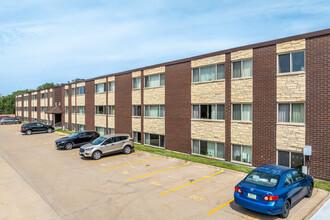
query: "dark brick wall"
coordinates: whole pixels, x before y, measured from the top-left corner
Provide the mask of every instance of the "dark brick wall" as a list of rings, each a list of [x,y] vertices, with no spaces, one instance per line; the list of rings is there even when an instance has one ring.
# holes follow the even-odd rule
[[[225,71],[225,160],[227,161],[231,161],[231,54],[226,54]]]
[[[68,109],[69,107],[68,112],[68,129],[71,130],[72,130],[72,123],[71,125],[72,121],[72,88],[70,84],[68,87],[69,91],[68,92]],[[65,121],[64,122],[65,124]]]
[[[187,153],[191,154],[191,62],[187,62],[179,64],[166,66],[165,77],[165,143],[166,149]]]
[[[61,86],[59,90],[58,88],[55,93],[55,101],[56,103],[61,102],[61,107],[62,113],[61,118],[62,126],[64,126],[65,120],[65,86]],[[55,121],[54,119],[54,123],[55,125]],[[58,95],[61,94],[61,96]]]
[[[330,35],[307,39],[306,40],[306,144],[312,146],[312,154],[311,159],[310,174],[317,178],[328,180],[330,180]]]
[[[40,114],[41,112],[40,102],[41,98],[40,91],[37,91],[37,121],[40,122],[41,122]]]
[[[141,144],[144,144],[144,72],[142,69],[141,74]],[[166,111],[166,109],[164,110]],[[164,113],[166,114],[166,112]]]
[[[120,75],[116,76],[115,81],[115,132],[118,133],[126,133],[131,135],[132,133],[132,79],[131,74],[123,74],[125,75]]]
[[[86,82],[85,87],[85,129],[88,130],[95,130],[94,121],[95,106],[94,106],[95,88],[94,81],[88,81],[90,82]]]
[[[252,162],[253,166],[259,166],[265,164],[276,164],[276,114],[277,116],[276,93],[276,45],[259,48],[253,50],[253,126],[253,141],[252,154],[253,158]]]
[[[28,119],[30,123],[32,118],[31,115],[32,115],[31,112],[32,108],[31,107],[31,101],[32,97],[30,92],[28,95],[29,99],[28,100]]]
[[[106,79],[106,87],[105,85],[106,89],[106,134],[109,134],[109,128],[108,130],[109,126],[108,125],[109,121],[108,117],[109,113],[109,110],[108,103],[109,105],[108,101],[109,93],[108,89],[109,91],[109,87],[108,76]]]

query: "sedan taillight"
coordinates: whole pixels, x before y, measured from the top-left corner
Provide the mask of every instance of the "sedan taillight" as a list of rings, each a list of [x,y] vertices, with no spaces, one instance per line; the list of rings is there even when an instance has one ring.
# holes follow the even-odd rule
[[[22,129],[23,130],[25,130],[24,126]]]
[[[263,200],[268,201],[274,201],[278,200],[278,196],[266,195],[263,199]]]
[[[242,193],[241,189],[237,186],[235,186],[235,191],[239,193],[239,194],[243,194]]]
[[[130,139],[130,141],[133,141],[133,139]]]

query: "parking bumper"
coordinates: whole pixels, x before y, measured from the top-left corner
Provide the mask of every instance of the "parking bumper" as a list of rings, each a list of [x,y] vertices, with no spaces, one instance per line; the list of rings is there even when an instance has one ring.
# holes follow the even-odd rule
[[[276,215],[281,213],[282,211],[283,210],[279,207],[277,205],[275,201],[271,202],[263,203],[258,202],[251,199],[245,198],[240,194],[236,192],[234,194],[235,203],[248,209],[258,212],[264,213],[270,215]]]

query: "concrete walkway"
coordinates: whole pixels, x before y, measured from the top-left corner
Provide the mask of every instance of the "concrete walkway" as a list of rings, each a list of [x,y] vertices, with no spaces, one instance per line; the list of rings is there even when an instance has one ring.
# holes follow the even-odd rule
[[[311,220],[318,220],[329,219],[330,217],[330,199],[328,199],[326,203],[312,216]]]

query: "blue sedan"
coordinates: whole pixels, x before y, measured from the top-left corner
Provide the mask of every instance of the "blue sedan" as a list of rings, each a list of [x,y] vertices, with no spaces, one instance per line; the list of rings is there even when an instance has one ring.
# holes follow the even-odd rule
[[[289,215],[290,208],[296,204],[305,197],[312,197],[314,182],[311,176],[303,174],[298,170],[283,166],[277,165],[264,165],[255,169],[248,174],[245,179],[235,186],[234,196],[236,204],[240,205],[251,210],[271,215],[280,215],[280,217],[285,218]]]

